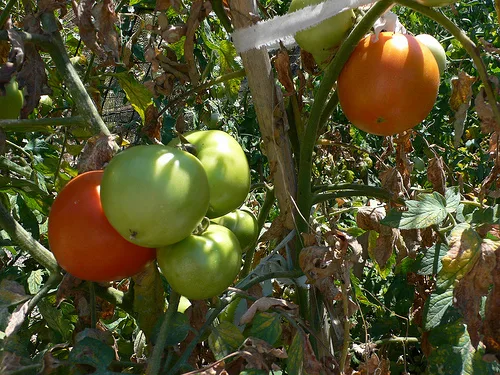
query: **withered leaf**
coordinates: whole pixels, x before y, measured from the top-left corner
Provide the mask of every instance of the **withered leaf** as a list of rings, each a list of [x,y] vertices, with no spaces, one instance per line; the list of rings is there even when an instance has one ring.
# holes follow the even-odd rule
[[[254,337],[250,337],[246,339],[241,347],[240,353],[245,359],[247,363],[246,368],[270,371],[277,359],[283,359],[288,357],[285,349],[275,348],[265,341]]]
[[[363,206],[358,209],[356,216],[356,222],[359,228],[366,230],[373,230],[380,233],[380,222],[386,215],[386,208],[382,205],[377,205],[376,201],[374,203],[370,202],[370,205]]]
[[[8,337],[17,332],[24,322],[29,308],[29,301],[26,302],[16,307],[15,311],[13,312],[8,320],[7,326],[5,330],[5,335]]]
[[[315,354],[309,339],[309,335],[301,334],[302,344],[303,342],[304,369],[305,373],[311,375],[316,375],[323,374],[325,369],[323,365],[318,360]]]
[[[500,131],[500,125],[497,121],[494,114],[490,103],[487,102],[486,98],[486,94],[484,88],[481,88],[475,99],[475,109],[479,118],[481,121],[481,129],[482,133],[488,134]]]
[[[407,195],[404,185],[403,179],[400,172],[395,168],[390,168],[380,173],[380,178],[382,187],[388,190],[392,193],[395,200],[403,197]]]
[[[80,155],[77,166],[80,173],[93,170],[98,170],[103,168],[105,164],[109,162],[115,153],[115,136],[100,135],[89,138]]]
[[[100,45],[104,50],[106,54],[106,61],[112,63],[118,63],[120,54],[120,45],[118,39],[118,35],[114,25],[118,22],[118,18],[114,10],[114,5],[112,0],[104,0],[101,2],[96,3],[92,10],[92,13],[95,19],[98,39]]]
[[[290,62],[289,56],[287,50],[282,46],[278,52],[274,61],[274,66],[276,70],[278,77],[279,82],[282,84],[285,89],[284,96],[289,96],[294,94],[295,89],[291,75]]]
[[[295,315],[298,311],[298,306],[291,302],[286,301],[286,300],[269,297],[262,297],[253,303],[247,311],[243,315],[240,320],[240,325],[248,324],[252,321],[254,317],[257,312],[263,312],[268,310],[271,308],[277,308],[281,309],[286,310]]]
[[[193,86],[199,85],[198,84],[200,77],[196,63],[194,53],[194,49],[195,33],[197,29],[200,24],[200,18],[202,11],[203,4],[203,0],[194,0],[189,13],[189,17],[186,24],[187,29],[186,32],[186,37],[184,45],[184,56],[189,69],[189,77]]]
[[[455,304],[462,312],[471,340],[472,346],[477,347],[480,338],[479,334],[482,324],[482,320],[480,316],[481,300],[483,296],[487,295],[490,287],[493,283],[493,272],[496,267],[496,254],[498,248],[496,244],[489,240],[483,240],[481,244],[479,257],[473,268],[463,276],[454,290]]]
[[[141,131],[152,140],[157,141],[161,141],[161,134],[162,124],[158,115],[158,108],[153,104],[148,106],[145,112],[145,123]]]
[[[486,352],[489,353],[495,354],[500,361],[500,318],[499,320],[500,312],[500,251],[497,247],[495,253],[496,258],[495,262],[496,266],[492,272],[493,284],[492,290],[486,302],[485,313],[485,318],[483,324],[483,330],[484,336],[482,341],[486,344]]]
[[[470,107],[472,95],[472,84],[475,82],[476,78],[462,71],[460,71],[457,77],[455,77],[451,80],[452,86],[452,91],[449,102],[452,109],[455,113],[455,119],[454,123],[455,131],[455,138],[454,142],[456,148],[459,144],[464,130],[464,125],[467,114],[467,111]]]
[[[446,182],[446,178],[444,162],[442,156],[436,156],[429,160],[429,165],[427,169],[427,174],[429,182],[433,185],[434,190],[445,196]]]
[[[372,353],[369,359],[365,362],[360,364],[359,369],[361,374],[364,375],[378,374],[379,375],[391,375],[390,368],[390,361],[387,359],[380,359],[376,353]]]
[[[155,9],[157,11],[163,11],[168,9],[171,7],[177,11],[178,12],[179,12],[181,4],[181,0],[156,0],[156,4]]]

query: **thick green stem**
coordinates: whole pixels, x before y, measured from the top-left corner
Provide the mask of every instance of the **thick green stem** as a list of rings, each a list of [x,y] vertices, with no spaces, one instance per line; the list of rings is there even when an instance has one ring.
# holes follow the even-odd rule
[[[420,343],[422,339],[415,337],[390,337],[392,338],[381,339],[374,342],[373,344],[377,346],[394,343],[402,344],[411,343]]]
[[[448,18],[443,14],[434,10],[434,9],[424,6],[413,0],[398,0],[397,3],[415,10],[432,19],[448,30],[462,45],[466,51],[471,57],[477,70],[479,77],[483,83],[486,94],[497,123],[500,124],[500,111],[493,88],[489,80],[487,69],[480,55],[480,52],[474,42],[457,26]]]
[[[68,88],[70,94],[74,101],[79,113],[83,118],[86,124],[91,127],[95,134],[99,134],[110,135],[110,131],[106,126],[99,114],[94,104],[90,98],[77,72],[73,66],[70,60],[65,47],[64,42],[58,30],[58,23],[53,13],[43,13],[41,16],[42,24],[45,32],[51,35],[52,43],[46,48],[52,59],[58,71],[62,76],[64,81]]]
[[[159,374],[161,367],[162,362],[163,354],[168,333],[172,328],[172,320],[174,315],[177,311],[179,302],[181,296],[176,292],[172,291],[170,295],[169,304],[164,320],[162,323],[153,352],[148,365],[146,372],[147,375],[154,375]]]
[[[331,193],[325,193],[314,195],[312,199],[314,205],[315,204],[331,200],[338,198],[353,197],[365,196],[377,198],[384,200],[394,200],[394,195],[388,191],[382,188],[371,186],[360,185],[360,189],[351,189],[341,190]]]
[[[52,253],[32,237],[30,233],[25,230],[12,216],[9,212],[0,201],[0,227],[4,229],[13,241],[22,249],[30,253],[31,256],[40,264],[52,273],[59,273],[60,269],[56,260]]]
[[[73,117],[57,118],[27,119],[4,119],[0,120],[0,128],[6,131],[25,132],[53,131],[50,127],[57,126],[85,126],[87,123],[85,119],[81,116],[71,116]]]
[[[2,28],[9,17],[12,9],[17,2],[17,0],[9,0],[7,3],[6,7],[4,9],[0,14],[0,28]]]
[[[212,8],[220,22],[228,34],[230,34],[233,32],[233,28],[231,22],[228,17],[224,9],[222,2],[222,0],[213,0],[211,1],[212,5]]]
[[[393,3],[391,0],[379,0],[367,13],[349,35],[339,49],[333,60],[328,66],[317,93],[315,97],[301,150],[298,181],[298,191],[297,202],[300,213],[297,223],[297,233],[301,233],[307,231],[309,214],[313,202],[311,189],[312,165],[314,148],[319,130],[327,119],[323,114],[329,96],[333,86],[341,71],[343,66],[358,43],[361,39],[370,29],[375,21],[384,13],[388,10]],[[327,110],[331,110],[335,101],[328,104]]]
[[[33,171],[32,170],[29,166],[24,167],[17,164],[11,161],[5,157],[4,156],[0,156],[0,170],[5,169],[12,172],[16,173],[26,178],[30,178]]]

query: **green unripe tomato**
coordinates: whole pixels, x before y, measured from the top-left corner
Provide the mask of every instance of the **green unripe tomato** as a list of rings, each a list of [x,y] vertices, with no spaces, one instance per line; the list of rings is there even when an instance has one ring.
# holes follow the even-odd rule
[[[317,64],[323,66],[328,62],[332,55],[345,37],[350,28],[353,26],[355,18],[353,10],[347,10],[310,28],[297,32],[294,37],[298,45],[303,49],[312,54]],[[325,0],[292,0],[289,9],[289,13],[303,8],[307,6],[318,4]]]
[[[4,86],[5,90],[5,95],[0,95],[0,119],[18,119],[22,108],[24,104],[24,97],[22,91],[18,87],[18,83],[13,76],[9,83]]]
[[[446,68],[447,61],[446,57],[446,53],[443,47],[436,38],[431,35],[427,34],[421,34],[416,36],[417,40],[426,46],[427,46],[434,56],[438,64],[439,71],[441,75],[442,75]]]
[[[249,193],[250,185],[250,168],[245,154],[239,143],[230,135],[224,131],[216,130],[207,130],[205,131],[195,131],[184,135],[188,142],[194,146],[197,152],[196,156],[201,162],[206,172],[208,177],[210,196],[210,206],[206,217],[213,218],[222,216],[241,206]],[[171,145],[177,145],[180,143],[179,139],[175,139],[168,144]]]
[[[189,236],[204,217],[208,208],[209,196],[208,178],[200,161],[190,154],[174,147],[159,145],[133,146],[116,155],[105,169],[101,185],[101,200],[104,212],[109,222],[125,239],[141,246],[155,248],[177,242]]]
[[[200,235],[193,234],[179,242],[157,249],[157,260],[160,270],[174,290],[189,299],[196,300],[207,299],[219,295],[231,285],[240,270],[241,264],[241,249],[237,238],[230,230],[220,225],[210,224],[206,230]]]
[[[257,241],[258,235],[258,227],[257,220],[250,210],[238,209],[218,218],[212,219],[212,222],[223,226],[231,230],[235,234],[239,241],[242,251],[244,252]]]

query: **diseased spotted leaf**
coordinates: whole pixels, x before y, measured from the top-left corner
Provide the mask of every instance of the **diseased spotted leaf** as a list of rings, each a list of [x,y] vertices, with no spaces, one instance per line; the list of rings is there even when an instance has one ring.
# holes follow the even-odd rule
[[[483,241],[477,232],[466,223],[463,223],[456,226],[452,231],[450,237],[448,254],[442,258],[442,268],[438,276],[436,287],[439,290],[443,290],[449,287],[457,284],[459,280],[473,268],[481,253]]]
[[[431,194],[422,194],[418,196],[417,200],[410,200],[406,202],[407,210],[405,211],[391,210],[385,218],[381,222],[382,224],[401,229],[422,229],[433,225],[437,225],[444,221],[450,211],[453,211],[451,207],[448,209],[445,198],[440,194],[435,192]]]
[[[480,315],[481,304],[483,296],[488,294],[490,287],[493,283],[493,276],[496,265],[496,252],[500,251],[497,244],[489,240],[483,240],[480,250],[480,254],[478,259],[471,271],[464,275],[455,288],[455,304],[460,310],[464,317],[472,344],[476,349],[479,342],[480,336],[479,332],[482,330],[482,319]]]
[[[281,318],[279,314],[266,312],[262,312],[255,315],[250,330],[250,335],[253,337],[258,338],[265,341],[271,345],[274,345],[281,336],[282,332],[281,322]]]
[[[294,336],[291,344],[288,350],[287,369],[287,373],[291,375],[300,375],[304,372],[302,370],[303,368],[303,361],[304,351],[303,347],[302,338],[300,332],[297,332]]]
[[[455,131],[454,145],[458,148],[464,129],[464,124],[467,117],[467,112],[471,104],[472,92],[472,84],[475,82],[476,78],[460,70],[457,77],[452,78],[451,82],[452,86],[452,91],[449,102],[451,107],[455,113],[455,119],[454,123]]]
[[[212,331],[208,338],[208,342],[209,346],[213,353],[216,359],[220,359],[231,353],[239,348],[243,342],[244,342],[245,338],[238,328],[234,324],[224,321],[222,321],[219,325],[212,327]]]

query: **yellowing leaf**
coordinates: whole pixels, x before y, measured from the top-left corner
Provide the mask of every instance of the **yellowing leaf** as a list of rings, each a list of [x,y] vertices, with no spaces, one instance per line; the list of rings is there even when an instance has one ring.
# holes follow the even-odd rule
[[[442,269],[438,276],[437,285],[437,290],[443,290],[456,283],[473,268],[481,253],[482,240],[478,233],[467,224],[463,223],[455,227],[451,233],[450,247],[446,256],[442,257]]]

